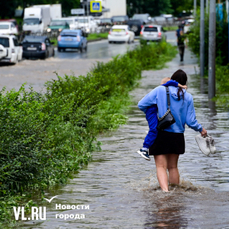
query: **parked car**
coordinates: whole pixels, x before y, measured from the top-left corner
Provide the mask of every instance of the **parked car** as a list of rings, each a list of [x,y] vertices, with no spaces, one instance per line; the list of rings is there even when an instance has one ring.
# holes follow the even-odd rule
[[[143,28],[144,22],[143,20],[129,20],[127,23],[127,24],[130,28],[130,30],[134,32],[136,36],[139,36],[142,28]]]
[[[122,24],[124,25],[128,23],[127,22],[129,19],[129,17],[125,15],[126,16],[114,16],[111,18],[113,25],[117,25]]]
[[[15,26],[17,29],[17,31],[19,31],[19,27],[16,20],[14,19],[0,19],[0,22],[12,22]]]
[[[52,42],[50,42],[49,38],[46,36],[34,36],[28,35],[30,36],[25,36],[25,37],[22,42],[23,50],[23,57],[26,58],[39,58],[44,59],[55,55],[54,47]]]
[[[0,34],[4,34],[8,35],[12,34],[13,36],[13,34],[16,35],[18,34],[18,30],[14,23],[12,22],[0,22]]]
[[[148,13],[144,14],[134,14],[132,18],[134,20],[142,20],[144,24],[149,24],[150,23],[152,18],[151,17]]]
[[[141,38],[148,41],[162,41],[160,40],[164,39],[166,40],[166,36],[164,32],[165,32],[165,31],[161,25],[145,25],[142,29],[140,35],[141,33]]]
[[[163,16],[159,16],[152,18],[152,23],[154,23],[158,25],[166,25],[167,23],[167,21],[165,17]]]
[[[130,29],[128,25],[114,25],[109,32],[108,39],[109,43],[116,42],[124,42],[129,43],[134,42],[135,35],[134,32],[130,31]]]
[[[108,28],[106,27],[111,27],[113,25],[112,20],[111,18],[104,18],[100,19],[99,27],[100,26],[105,27]]]
[[[16,36],[12,35],[0,35],[0,62],[14,63],[15,64],[22,59],[22,48],[19,44]]]
[[[78,29],[79,30],[70,30],[64,29],[60,34],[58,38],[58,51],[64,51],[69,48],[72,49],[77,49],[81,52],[83,52],[83,50],[87,51],[87,41],[86,37],[83,36],[83,31]]]

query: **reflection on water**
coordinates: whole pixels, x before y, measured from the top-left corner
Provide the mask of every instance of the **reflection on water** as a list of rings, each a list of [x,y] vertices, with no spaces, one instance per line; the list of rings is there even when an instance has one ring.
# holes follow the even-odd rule
[[[201,153],[195,141],[196,132],[187,127],[185,132],[186,146],[186,153],[180,157],[179,166],[182,181],[180,186],[171,186],[169,194],[161,191],[157,182],[155,165],[153,161],[146,161],[135,152],[142,144],[145,134],[148,129],[147,123],[142,112],[138,110],[136,104],[146,93],[159,84],[162,78],[171,75],[176,69],[176,65],[162,71],[153,71],[144,72],[144,76],[141,81],[142,85],[131,93],[135,103],[128,113],[129,119],[128,123],[116,131],[100,136],[99,140],[103,142],[102,151],[93,153],[93,161],[85,169],[81,171],[65,186],[46,192],[45,197],[50,198],[55,195],[59,195],[51,204],[47,204],[47,220],[41,223],[31,221],[23,224],[23,228],[43,228],[54,229],[83,228],[120,228],[125,229],[142,228],[226,228],[229,224],[228,214],[229,210],[229,197],[228,193],[229,185],[229,153],[228,149],[229,129],[229,123],[227,111],[222,110],[213,103],[208,101],[208,96],[205,89],[200,88],[200,79],[194,75],[194,69],[191,65],[182,67],[189,75],[189,86],[188,90],[193,96],[196,109],[196,115],[199,122],[207,129],[209,134],[216,140],[217,153],[208,157]],[[90,205],[90,210],[55,210],[55,204],[75,204]],[[79,220],[70,220],[56,219],[55,214],[85,214],[86,218]]]

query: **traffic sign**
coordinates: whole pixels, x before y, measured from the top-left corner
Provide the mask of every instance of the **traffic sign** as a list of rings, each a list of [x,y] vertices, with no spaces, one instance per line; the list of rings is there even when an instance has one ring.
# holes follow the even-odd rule
[[[91,1],[90,4],[90,11],[93,12],[102,12],[102,5],[101,1]]]
[[[81,14],[85,14],[85,10],[83,9],[71,9],[71,14],[74,15]]]

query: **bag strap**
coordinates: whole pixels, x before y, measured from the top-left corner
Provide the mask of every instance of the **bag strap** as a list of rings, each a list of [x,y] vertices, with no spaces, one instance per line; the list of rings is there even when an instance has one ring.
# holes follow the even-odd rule
[[[166,87],[167,98],[167,102],[168,108],[166,109],[170,109],[170,102],[169,89],[170,88]]]

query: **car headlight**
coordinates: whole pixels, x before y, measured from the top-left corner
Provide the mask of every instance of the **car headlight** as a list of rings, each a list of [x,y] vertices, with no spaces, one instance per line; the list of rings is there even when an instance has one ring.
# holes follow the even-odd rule
[[[59,31],[60,32],[63,30],[60,28]]]
[[[47,32],[51,32],[51,29],[49,28],[48,27]]]
[[[88,28],[86,28],[86,32],[90,32],[90,29]]]

